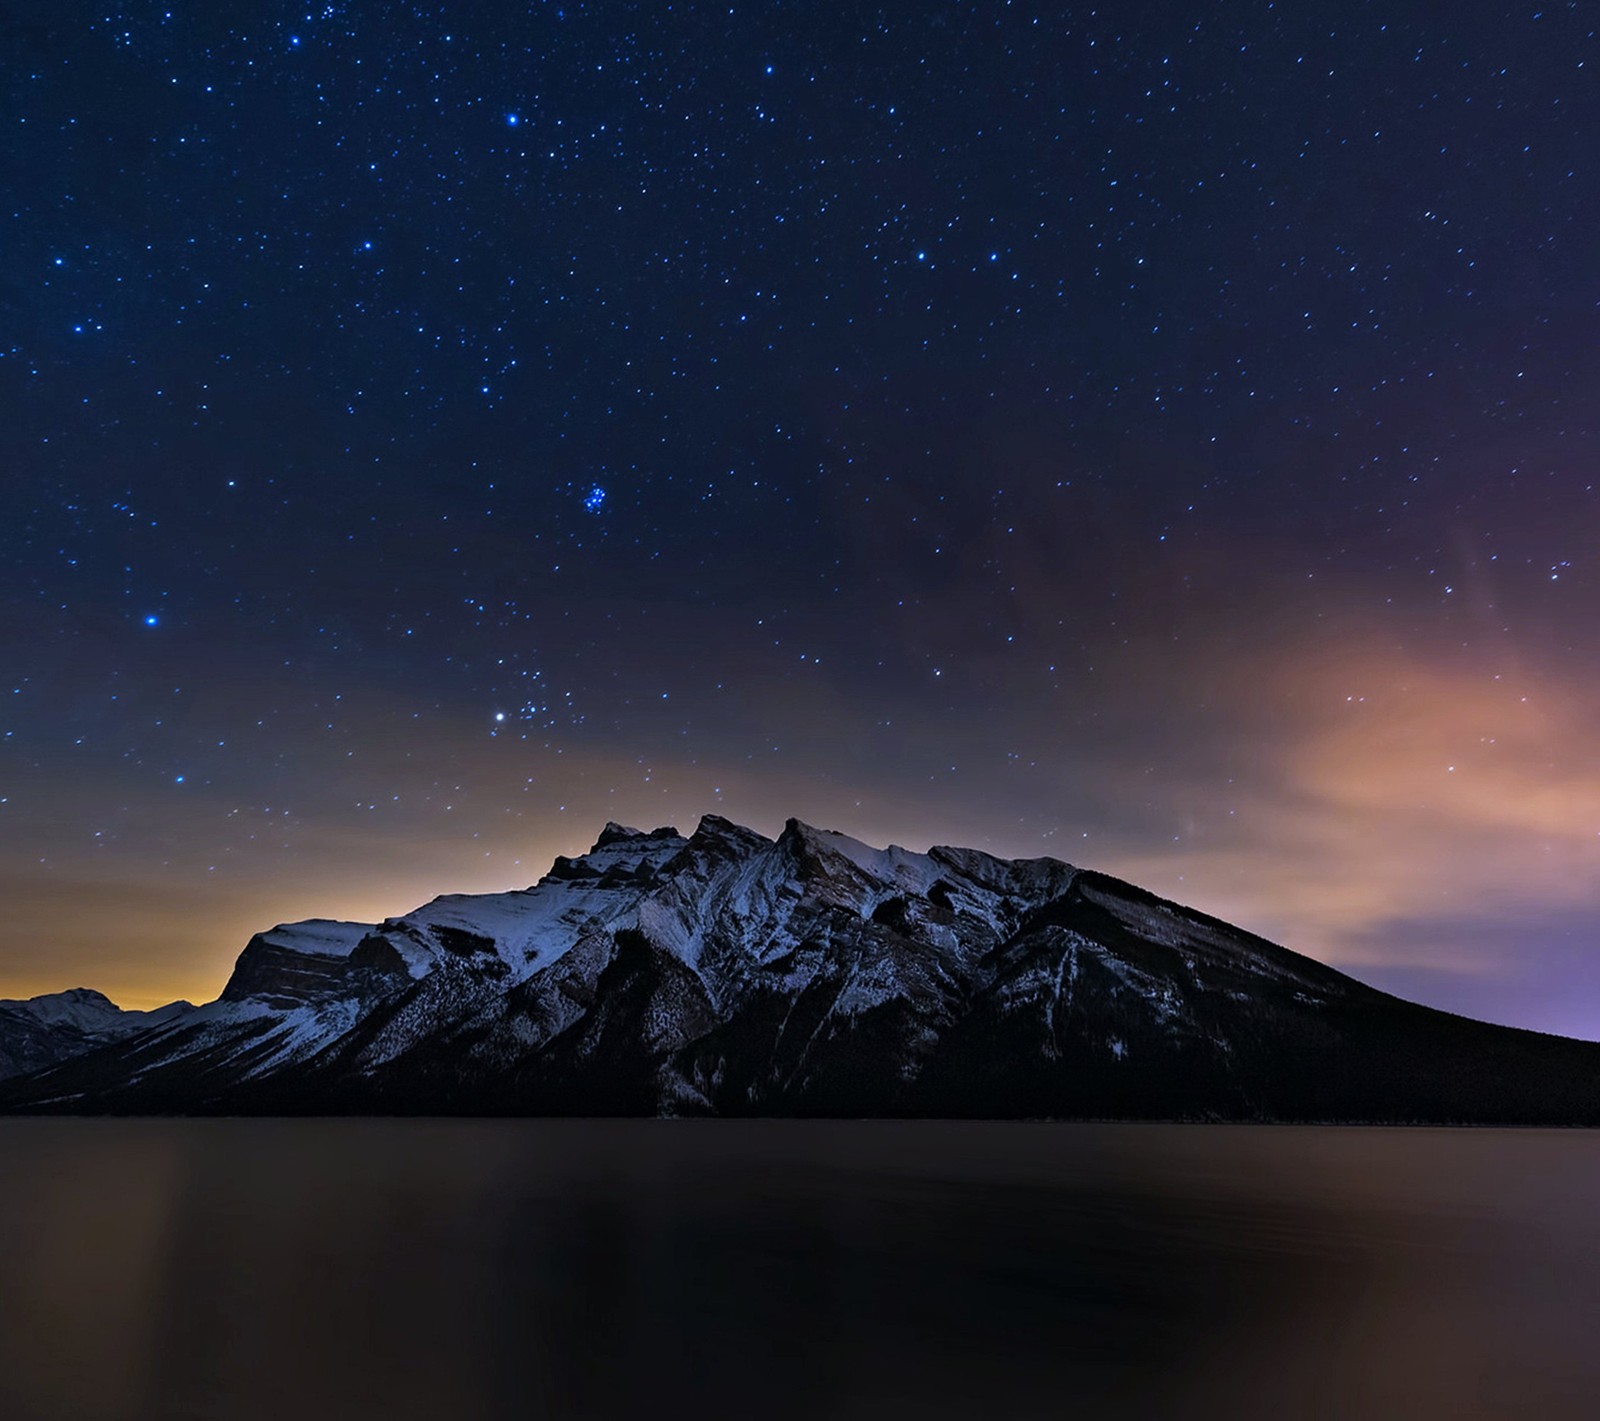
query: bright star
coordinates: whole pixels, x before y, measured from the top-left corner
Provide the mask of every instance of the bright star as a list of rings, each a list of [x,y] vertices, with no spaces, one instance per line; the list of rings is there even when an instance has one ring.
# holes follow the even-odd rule
[[[144,617],[144,625],[148,627],[154,627],[159,625],[159,617],[154,614],[149,614]]]

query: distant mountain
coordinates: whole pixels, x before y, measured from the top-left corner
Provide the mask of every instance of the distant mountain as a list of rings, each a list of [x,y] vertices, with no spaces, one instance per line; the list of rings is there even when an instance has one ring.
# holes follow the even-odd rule
[[[587,855],[559,859],[535,887],[513,893],[445,897],[374,926],[313,919],[252,937],[218,1001],[133,1025],[81,1028],[83,1049],[38,1055],[46,1002],[73,998],[94,1021],[129,1018],[92,993],[4,1006],[0,1055],[32,1073],[0,1084],[0,1110],[76,1112],[1080,1117],[1600,1124],[1600,1046],[1479,1023],[1395,999],[1312,960],[1109,877],[1049,859],[1006,861],[971,849],[883,850],[791,820],[776,841],[711,815],[689,836],[608,825]]]
[[[80,988],[23,1000],[0,1000],[0,1080],[35,1072],[110,1043],[123,1040],[150,1027],[169,1024],[195,1008],[182,1000],[152,1011],[125,1011],[97,991]]]

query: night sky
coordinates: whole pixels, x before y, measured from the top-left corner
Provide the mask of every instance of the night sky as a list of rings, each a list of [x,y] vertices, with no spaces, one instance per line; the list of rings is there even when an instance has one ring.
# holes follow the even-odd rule
[[[772,833],[791,815],[875,842],[955,843],[1100,867],[1237,922],[1407,996],[1497,1020],[1600,1038],[1600,50],[1590,5],[1026,3],[84,6],[0,8],[0,315],[0,997],[93,984],[128,1006],[215,996],[249,932],[292,917],[395,915],[438,893],[523,887],[614,819],[648,828],[717,812]]]

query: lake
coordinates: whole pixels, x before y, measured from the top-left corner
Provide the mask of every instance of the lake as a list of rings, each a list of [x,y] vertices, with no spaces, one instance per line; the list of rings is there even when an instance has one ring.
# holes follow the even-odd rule
[[[1600,1410],[1600,1135],[1586,1132],[917,1122],[0,1120],[0,1415],[9,1421],[165,1417],[760,1417],[1593,1417]]]

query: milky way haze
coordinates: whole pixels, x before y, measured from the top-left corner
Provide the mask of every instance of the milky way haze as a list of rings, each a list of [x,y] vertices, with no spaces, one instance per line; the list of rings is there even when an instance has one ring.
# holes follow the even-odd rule
[[[1597,629],[1600,147],[1599,49],[1587,7],[979,4],[402,6],[82,6],[0,8],[0,279],[2,996],[93,984],[129,1005],[214,995],[251,930],[297,915],[368,917],[441,892],[524,885],[610,820],[690,824],[711,809],[774,833],[791,814],[871,840],[1055,856],[1121,874],[1416,998],[1499,1020],[1600,1037],[1600,633]]]

